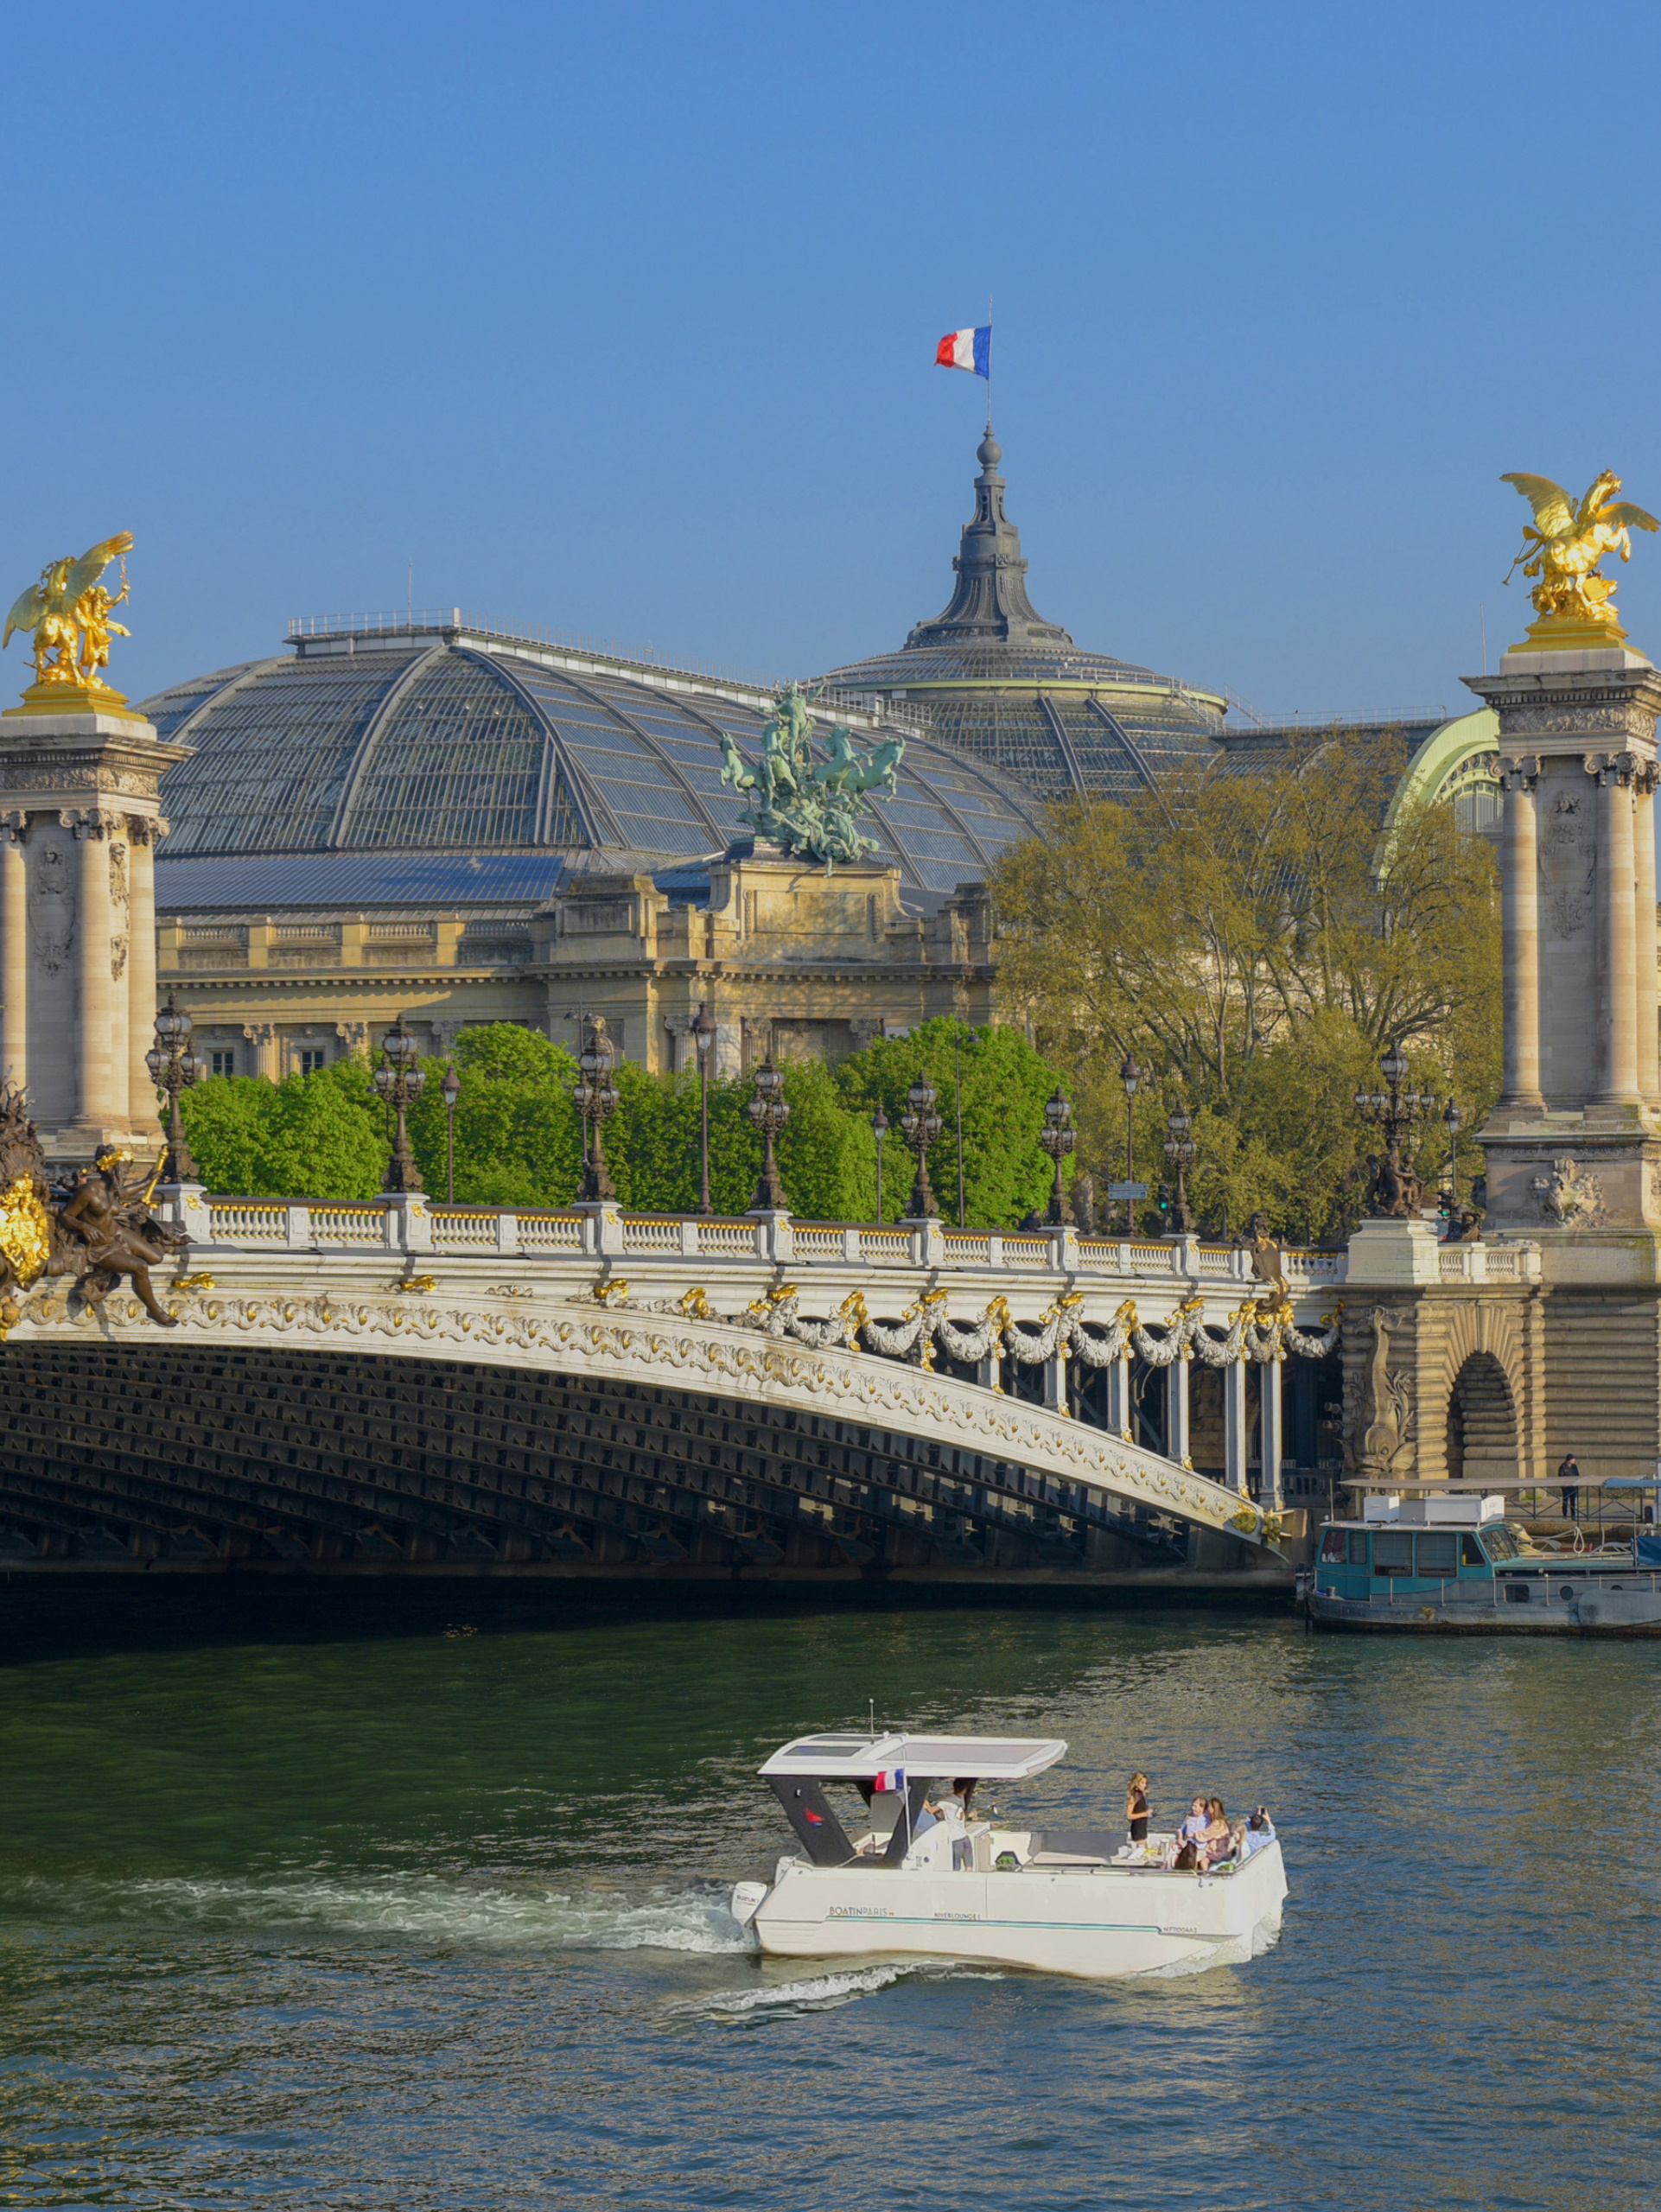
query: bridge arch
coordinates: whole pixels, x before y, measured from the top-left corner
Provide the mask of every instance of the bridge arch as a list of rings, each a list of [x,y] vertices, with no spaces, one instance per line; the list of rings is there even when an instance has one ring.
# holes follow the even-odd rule
[[[1450,1481],[1510,1483],[1520,1474],[1518,1425],[1510,1383],[1504,1366],[1492,1351],[1476,1351],[1465,1357],[1454,1378],[1447,1413],[1447,1464]]]
[[[9,1440],[0,1478],[0,1543],[10,1563],[67,1556],[358,1569],[398,1564],[480,1571],[843,1573],[1013,1568],[1060,1572],[1182,1564],[1185,1529],[1212,1530],[1231,1556],[1278,1566],[1259,1510],[1236,1493],[1086,1423],[890,1359],[783,1343],[733,1325],[570,1306],[540,1313],[441,1305],[424,1298],[226,1296],[201,1288],[178,1300],[180,1328],[162,1339],[113,1298],[107,1315],[24,1327],[0,1355],[0,1413]]]

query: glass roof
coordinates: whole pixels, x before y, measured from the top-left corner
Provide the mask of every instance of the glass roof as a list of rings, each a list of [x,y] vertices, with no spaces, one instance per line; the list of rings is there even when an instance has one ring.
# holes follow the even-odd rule
[[[680,677],[673,687],[626,668],[553,665],[500,644],[432,634],[398,643],[361,635],[346,650],[258,661],[188,681],[143,703],[159,731],[193,752],[163,779],[169,860],[334,854],[564,853],[575,863],[649,867],[718,853],[745,832],[741,797],[721,781],[722,730],[749,756],[759,753],[767,707]],[[983,874],[998,850],[1041,828],[1041,809],[997,764],[931,740],[908,739],[894,802],[877,801],[866,817],[867,832],[916,888],[943,893]],[[234,896],[229,878],[214,878],[219,895]]]

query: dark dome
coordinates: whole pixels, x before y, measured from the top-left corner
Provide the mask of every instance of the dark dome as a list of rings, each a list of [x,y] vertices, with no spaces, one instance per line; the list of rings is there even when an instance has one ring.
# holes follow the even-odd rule
[[[297,625],[291,652],[196,678],[157,695],[143,706],[163,738],[194,749],[163,780],[163,806],[172,825],[164,860],[251,862],[265,856],[375,855],[379,874],[391,855],[542,855],[585,866],[657,868],[721,852],[742,831],[740,798],[720,780],[722,730],[747,753],[758,752],[770,702],[764,686],[684,673],[493,630],[449,610],[443,615]],[[895,800],[871,808],[867,830],[913,888],[938,893],[983,874],[997,852],[1040,825],[1031,795],[984,763],[909,733]],[[862,741],[874,734],[876,718],[837,711]]]
[[[1004,771],[1044,798],[1123,795],[1170,771],[1212,757],[1228,705],[1225,695],[1196,690],[1140,665],[1079,648],[1066,631],[1039,616],[1028,596],[1018,532],[1005,513],[1000,448],[989,429],[977,450],[976,513],[963,532],[952,600],[939,617],[915,626],[900,650],[833,669],[825,680],[840,690],[925,709],[930,733]]]

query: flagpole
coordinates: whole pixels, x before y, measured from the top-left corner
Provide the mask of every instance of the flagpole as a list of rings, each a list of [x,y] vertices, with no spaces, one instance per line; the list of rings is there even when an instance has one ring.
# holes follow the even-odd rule
[[[989,437],[991,433],[990,390],[990,350],[993,320],[993,297],[989,294],[989,324],[988,365],[986,404],[986,431]]]

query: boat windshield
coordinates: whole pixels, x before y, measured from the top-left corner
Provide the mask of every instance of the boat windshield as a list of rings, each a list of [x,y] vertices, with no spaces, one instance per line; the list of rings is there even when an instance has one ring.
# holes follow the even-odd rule
[[[1533,1549],[1524,1530],[1517,1525],[1505,1522],[1486,1523],[1480,1530],[1480,1540],[1490,1560],[1498,1563],[1515,1560],[1531,1554]]]

